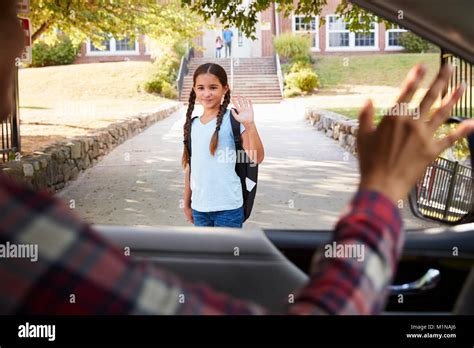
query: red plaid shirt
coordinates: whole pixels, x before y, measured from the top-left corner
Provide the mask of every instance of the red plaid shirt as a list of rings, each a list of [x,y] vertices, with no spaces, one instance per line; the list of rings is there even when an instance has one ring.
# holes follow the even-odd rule
[[[268,311],[260,305],[233,298],[203,285],[190,284],[148,262],[132,260],[119,249],[94,232],[93,228],[75,215],[63,201],[46,193],[36,192],[18,184],[0,173],[0,248],[4,252],[0,259],[0,314],[264,314]],[[333,241],[339,244],[364,245],[364,261],[353,258],[327,258],[322,254],[317,257],[312,268],[317,272],[311,275],[310,282],[296,294],[294,303],[287,305],[285,314],[373,314],[383,310],[387,297],[387,287],[391,282],[402,247],[401,219],[398,209],[385,197],[375,192],[367,191],[357,193],[346,212],[336,225]],[[5,253],[8,245],[38,245],[38,258],[34,263],[30,259],[10,257]],[[178,301],[183,294],[187,301]]]

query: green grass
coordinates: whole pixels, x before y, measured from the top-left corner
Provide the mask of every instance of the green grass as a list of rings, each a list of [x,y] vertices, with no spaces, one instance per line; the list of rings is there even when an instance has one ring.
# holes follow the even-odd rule
[[[94,63],[21,69],[19,73],[20,85],[20,102],[22,107],[37,108],[44,108],[53,106],[62,101],[77,101],[114,100],[155,101],[159,102],[164,99],[149,94],[140,89],[141,85],[148,79],[152,72],[152,63],[148,62],[131,62]]]
[[[440,55],[436,53],[420,54],[413,54],[401,53],[399,54],[380,54],[357,56],[328,56],[317,58],[314,65],[316,72],[320,78],[322,90],[331,89],[340,87],[344,85],[377,85],[384,86],[399,87],[401,82],[412,66],[419,63],[424,63],[428,69],[427,74],[423,82],[422,87],[428,87],[439,68]]]
[[[52,109],[47,107],[31,106],[22,106],[19,108],[25,109],[40,110],[41,110]]]
[[[48,145],[55,141],[77,136],[82,136],[93,130],[105,127],[112,123],[136,115],[140,112],[158,108],[161,104],[170,102],[170,100],[146,93],[140,86],[148,79],[152,71],[152,62],[128,62],[97,63],[57,66],[38,68],[27,68],[19,70],[20,116],[22,124],[21,138],[23,154],[30,153]]]

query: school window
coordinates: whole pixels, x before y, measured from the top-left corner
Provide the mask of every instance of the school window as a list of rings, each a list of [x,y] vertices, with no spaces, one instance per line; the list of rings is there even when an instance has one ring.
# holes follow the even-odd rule
[[[327,31],[329,35],[329,47],[349,47],[350,43],[349,42],[350,31],[347,29],[348,23],[344,22],[343,17],[329,16],[327,21],[328,25]]]
[[[386,44],[386,49],[395,49],[395,50],[399,49],[403,49],[403,47],[400,42],[400,39],[403,34],[403,33],[407,31],[407,30],[397,25],[393,24],[391,25],[390,25],[386,31],[386,36],[385,40]]]
[[[335,15],[328,15],[326,19],[327,24],[326,39],[326,49],[329,51],[335,51],[339,50],[343,51],[352,50],[366,50],[377,49],[377,24],[374,22],[370,23],[370,27],[369,32],[350,32],[348,28],[349,23],[345,22],[343,17],[339,17]]]
[[[119,51],[135,51],[136,47],[136,43],[135,41],[131,41],[129,38],[125,38],[121,40],[116,40],[116,50]]]
[[[110,39],[106,39],[102,41],[101,44],[101,45],[105,48],[101,49],[93,45],[91,41],[90,44],[90,50],[93,52],[110,52]]]
[[[310,37],[311,47],[312,50],[319,50],[319,16],[312,16],[309,20],[305,21],[305,16],[295,15],[293,17],[293,32],[298,35],[307,35]]]
[[[370,32],[368,33],[354,33],[355,39],[355,46],[358,47],[374,47],[375,45],[375,32],[376,26],[374,22],[370,23]],[[361,20],[362,24],[363,23],[365,21]]]
[[[103,40],[102,43],[103,49],[96,47],[88,38],[87,43],[87,56],[113,55],[139,55],[139,49],[137,40],[130,40],[129,38],[125,38],[120,40],[111,37]]]

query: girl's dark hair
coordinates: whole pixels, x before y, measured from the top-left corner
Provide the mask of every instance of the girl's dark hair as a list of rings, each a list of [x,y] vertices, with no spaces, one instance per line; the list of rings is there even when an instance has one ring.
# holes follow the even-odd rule
[[[196,98],[196,94],[194,89],[191,89],[185,123],[183,127],[184,139],[184,144],[182,162],[183,169],[186,169],[189,159],[189,155],[186,144],[190,141],[191,120]],[[208,73],[216,76],[223,87],[227,86],[228,84],[227,74],[222,66],[214,63],[206,63],[199,66],[195,71],[193,77],[193,87],[196,85],[196,80],[199,75]],[[218,143],[218,135],[224,115],[230,102],[231,92],[229,88],[224,97],[223,103],[221,105],[217,116],[216,127],[210,143],[210,153],[214,156]]]

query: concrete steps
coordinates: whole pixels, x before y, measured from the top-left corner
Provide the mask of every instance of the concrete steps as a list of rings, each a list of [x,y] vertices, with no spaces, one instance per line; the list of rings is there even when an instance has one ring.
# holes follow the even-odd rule
[[[241,95],[250,98],[253,103],[277,103],[283,100],[279,86],[275,62],[273,57],[263,57],[261,58],[244,58],[234,59],[234,87],[232,91],[232,95]],[[221,65],[226,71],[230,83],[231,70],[230,67],[230,59],[226,58],[219,59],[199,58],[192,58],[188,65],[188,73],[184,78],[182,91],[180,101],[187,102],[193,83],[193,75],[198,66],[205,63],[215,63]]]

